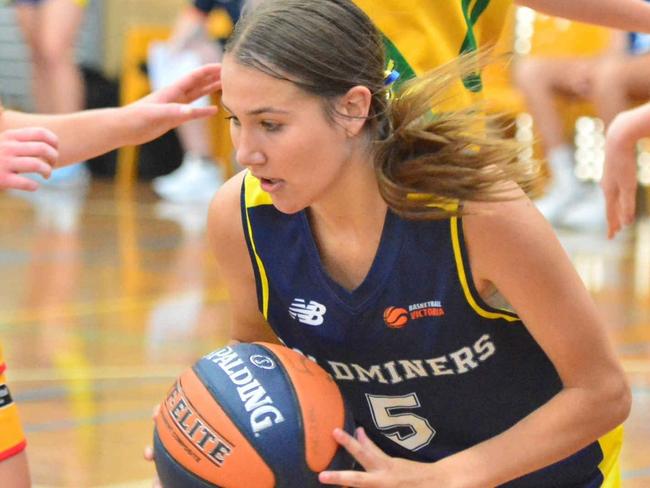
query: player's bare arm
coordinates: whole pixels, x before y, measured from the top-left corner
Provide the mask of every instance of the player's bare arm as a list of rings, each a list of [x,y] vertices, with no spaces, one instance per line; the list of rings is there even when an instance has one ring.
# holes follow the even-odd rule
[[[208,219],[208,236],[222,274],[230,295],[232,319],[231,339],[242,342],[264,341],[277,343],[278,339],[265,320],[258,308],[256,287],[249,255],[244,238],[240,206],[241,187],[245,170],[225,183],[216,195],[211,204]]]
[[[464,220],[464,229],[474,280],[478,291],[494,286],[514,308],[529,331],[553,363],[564,385],[560,393],[505,432],[444,461],[464,466],[466,472],[481,475],[480,485],[494,485],[560,460],[622,423],[629,413],[631,398],[624,374],[606,334],[606,328],[585,288],[549,225],[525,197],[513,201],[487,204],[467,204],[469,214]],[[536,438],[535,449],[520,450],[521,440]],[[579,431],[573,427],[578,423],[586,428]]]

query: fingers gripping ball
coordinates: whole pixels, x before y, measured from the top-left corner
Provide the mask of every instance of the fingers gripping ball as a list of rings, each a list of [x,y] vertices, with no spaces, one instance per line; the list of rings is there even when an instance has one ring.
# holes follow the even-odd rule
[[[171,389],[155,420],[154,445],[156,467],[163,486],[167,488],[221,487],[226,488],[307,488],[320,486],[316,475],[323,470],[351,469],[353,460],[334,440],[332,432],[336,426],[352,432],[352,420],[338,388],[329,375],[314,362],[285,347],[262,343],[246,344],[242,343],[212,352],[201,359],[182,374]]]

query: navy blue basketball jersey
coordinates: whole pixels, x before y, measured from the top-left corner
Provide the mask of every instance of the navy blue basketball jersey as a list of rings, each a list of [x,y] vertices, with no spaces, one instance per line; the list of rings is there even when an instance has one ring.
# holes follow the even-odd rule
[[[305,210],[291,215],[281,213],[272,205],[270,196],[261,190],[258,180],[247,173],[242,187],[241,206],[244,231],[256,278],[259,308],[281,341],[312,358],[333,375],[351,407],[356,421],[387,454],[419,461],[435,461],[501,433],[553,397],[563,386],[553,365],[514,313],[489,306],[482,300],[473,286],[459,218],[430,221],[407,221],[388,210],[377,255],[362,285],[350,292],[331,279],[323,267]],[[619,428],[565,460],[506,484],[513,487],[577,487],[618,486],[618,457],[623,431]]]

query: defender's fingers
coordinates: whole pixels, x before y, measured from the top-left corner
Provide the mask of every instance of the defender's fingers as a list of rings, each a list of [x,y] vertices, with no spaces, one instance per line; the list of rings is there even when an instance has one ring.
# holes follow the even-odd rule
[[[13,154],[18,157],[33,157],[38,158],[54,167],[59,157],[57,149],[47,143],[38,141],[32,141],[30,142],[24,142],[16,143]]]
[[[16,174],[5,174],[0,180],[0,189],[12,189],[32,192],[38,189],[39,186],[37,182],[23,176]]]
[[[145,446],[144,450],[143,451],[143,456],[145,460],[149,461],[153,461],[154,457],[154,451],[152,446]]]
[[[59,140],[57,135],[49,129],[38,127],[29,127],[27,128],[13,129],[5,131],[3,135],[5,139],[9,139],[21,142],[28,142],[35,141],[42,142],[51,146],[54,148],[58,148]]]
[[[16,173],[37,173],[46,178],[50,177],[52,170],[52,166],[38,158],[30,157],[18,157],[12,159],[10,166],[11,170]]]

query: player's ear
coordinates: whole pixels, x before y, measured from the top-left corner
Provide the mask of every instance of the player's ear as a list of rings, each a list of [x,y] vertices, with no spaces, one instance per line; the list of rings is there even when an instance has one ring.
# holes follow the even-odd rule
[[[352,88],[338,100],[336,113],[342,115],[338,121],[345,129],[348,136],[356,136],[362,131],[368,116],[372,99],[372,95],[370,91],[367,87],[358,85]]]

